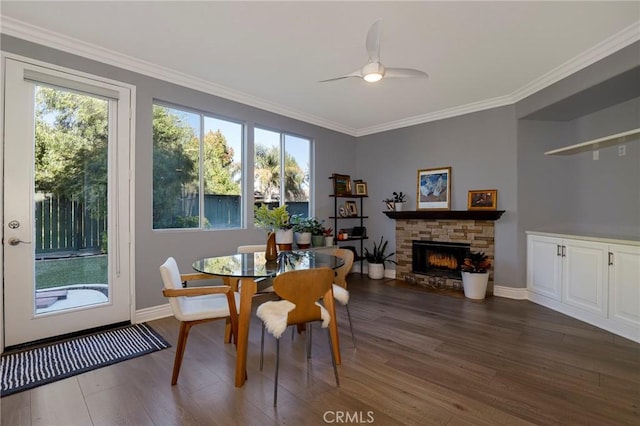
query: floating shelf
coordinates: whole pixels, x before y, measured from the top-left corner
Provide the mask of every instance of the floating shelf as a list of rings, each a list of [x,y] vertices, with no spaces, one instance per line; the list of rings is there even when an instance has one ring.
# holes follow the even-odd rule
[[[629,142],[636,140],[640,140],[640,128],[636,128],[628,131],[588,141],[545,152],[545,155],[569,155],[606,148],[612,146],[622,143]]]

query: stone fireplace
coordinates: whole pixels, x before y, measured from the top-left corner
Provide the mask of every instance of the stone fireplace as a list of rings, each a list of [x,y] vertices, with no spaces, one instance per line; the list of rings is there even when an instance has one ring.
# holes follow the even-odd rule
[[[403,212],[384,212],[388,216],[396,221],[396,279],[428,288],[462,290],[462,283],[459,267],[464,258],[459,257],[468,251],[480,251],[488,255],[493,265],[489,272],[489,284],[487,290],[489,294],[493,294],[493,274],[495,245],[494,236],[494,222],[502,215],[503,211],[407,211]],[[429,265],[429,253],[439,242],[441,253],[431,261],[441,266]],[[459,263],[454,268],[454,263]]]

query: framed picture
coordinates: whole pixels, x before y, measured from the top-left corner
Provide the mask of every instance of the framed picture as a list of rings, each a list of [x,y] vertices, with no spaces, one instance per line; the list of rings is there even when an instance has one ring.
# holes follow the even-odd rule
[[[345,209],[347,212],[349,216],[358,216],[357,205],[355,201],[346,201],[345,204]]]
[[[491,189],[489,190],[472,190],[468,191],[468,210],[497,210],[497,189]]]
[[[335,173],[332,175],[334,191],[334,195],[338,196],[341,195],[351,195],[352,193],[350,176],[346,175],[336,174]]]
[[[358,195],[364,196],[368,195],[367,192],[367,184],[364,182],[356,182],[355,185],[355,194]]]
[[[442,168],[418,170],[417,179],[417,210],[423,210],[429,209],[434,210],[450,210],[451,200],[451,167],[440,167]]]

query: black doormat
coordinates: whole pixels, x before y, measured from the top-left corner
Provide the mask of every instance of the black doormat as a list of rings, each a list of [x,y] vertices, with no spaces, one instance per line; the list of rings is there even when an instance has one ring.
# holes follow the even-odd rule
[[[145,324],[136,324],[100,332],[17,352],[2,354],[0,366],[1,376],[1,389],[0,393],[2,397],[106,366],[171,347],[162,337],[149,326]]]

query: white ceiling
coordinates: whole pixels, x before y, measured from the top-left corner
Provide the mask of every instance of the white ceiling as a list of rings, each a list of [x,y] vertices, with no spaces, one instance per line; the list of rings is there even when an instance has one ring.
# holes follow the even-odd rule
[[[640,2],[332,2],[159,2],[17,2],[1,1],[2,32],[145,73],[353,135],[362,135],[496,106],[512,103],[619,49],[640,39]],[[386,66],[414,68],[428,72],[430,79],[385,79],[374,85],[355,78],[326,83],[317,81],[350,73],[366,63],[365,36],[375,19],[383,19],[381,58]]]

